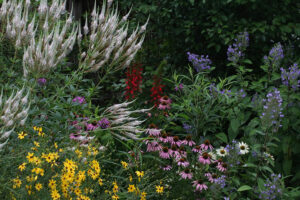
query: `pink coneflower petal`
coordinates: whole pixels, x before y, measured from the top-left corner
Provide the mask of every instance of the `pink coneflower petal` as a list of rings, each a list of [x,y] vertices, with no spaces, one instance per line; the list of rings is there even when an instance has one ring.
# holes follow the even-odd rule
[[[201,148],[204,150],[208,150],[208,147],[211,151],[213,148],[213,147],[210,142],[209,140],[205,140],[203,144],[201,144]]]
[[[172,166],[170,165],[168,165],[161,168],[165,171],[170,171],[172,168]]]
[[[178,166],[188,167],[189,166],[189,162],[184,158],[183,158],[179,159],[179,161],[177,163]]]
[[[211,163],[210,156],[208,153],[205,152],[200,155],[199,156],[198,161],[203,164],[210,164]]]
[[[193,141],[191,136],[189,135],[185,138],[186,139],[182,141],[182,144],[186,145],[191,146],[195,145],[195,142]]]
[[[167,147],[163,147],[161,151],[159,152],[159,156],[164,159],[169,159],[170,158],[169,149]]]
[[[189,169],[185,169],[184,171],[180,172],[180,176],[184,179],[192,179],[193,175],[190,171]]]
[[[202,151],[201,152],[201,147],[198,145],[196,146],[191,150],[196,153],[201,153]]]
[[[195,188],[195,193],[197,191],[201,192],[203,190],[207,190],[208,188],[206,184],[201,180],[197,180],[199,181],[193,181],[193,186],[197,188]]]
[[[160,98],[160,103],[172,104],[170,103],[172,103],[171,99],[167,96],[166,95]]]
[[[227,169],[227,164],[226,163],[218,162],[217,169],[222,172],[226,171]]]

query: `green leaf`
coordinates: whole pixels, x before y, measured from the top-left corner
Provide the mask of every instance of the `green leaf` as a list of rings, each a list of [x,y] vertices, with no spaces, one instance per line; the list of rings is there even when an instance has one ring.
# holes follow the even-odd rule
[[[251,187],[247,185],[244,185],[242,186],[237,190],[238,192],[250,190],[253,189]]]
[[[235,134],[236,132],[237,134],[238,129],[240,126],[240,121],[237,119],[232,119],[230,122],[230,126]]]
[[[228,143],[228,139],[226,134],[222,132],[217,134],[216,133],[216,137],[225,143]]]

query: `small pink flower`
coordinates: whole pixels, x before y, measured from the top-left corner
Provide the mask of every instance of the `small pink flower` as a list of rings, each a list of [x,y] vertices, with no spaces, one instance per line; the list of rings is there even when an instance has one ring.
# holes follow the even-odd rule
[[[192,151],[197,153],[201,153],[201,147],[199,145],[195,146],[192,150]]]
[[[97,124],[95,125],[91,123],[87,123],[86,126],[86,130],[88,131],[92,131],[96,129],[97,128],[98,128]]]
[[[185,140],[182,141],[182,144],[186,145],[191,146],[195,145],[195,142],[193,141],[191,136],[187,136]]]
[[[210,156],[207,152],[203,152],[205,153],[202,153],[202,155],[199,155],[198,161],[203,164],[210,164],[211,163]]]
[[[218,162],[217,169],[222,172],[223,172],[227,170],[227,164],[222,162]]]
[[[160,144],[156,141],[147,141],[149,140],[146,141],[147,147],[147,152],[151,152],[160,151],[162,148]]]
[[[80,104],[84,104],[85,102],[85,98],[80,96],[78,96],[76,97],[71,101],[79,103]]]
[[[184,158],[182,158],[177,162],[178,166],[188,167],[189,166],[189,162]]]
[[[199,179],[201,180],[193,181],[193,186],[197,188],[195,188],[195,193],[197,191],[201,192],[203,190],[207,190],[208,189],[207,185],[202,181],[204,180]]]
[[[161,151],[159,152],[159,156],[164,159],[169,159],[170,157],[169,151],[168,147],[163,147]]]
[[[211,151],[213,148],[213,147],[210,142],[209,140],[205,140],[203,144],[201,144],[201,148],[204,150],[208,150],[209,147]]]
[[[172,167],[171,165],[167,165],[167,166],[161,168],[165,171],[169,171],[173,168]]]
[[[170,103],[172,103],[171,99],[167,96],[166,95],[160,98],[160,103],[172,104]]]
[[[189,169],[185,169],[184,171],[180,172],[180,176],[184,179],[192,179],[193,175],[190,171]]]
[[[167,143],[168,141],[167,137],[168,137],[167,133],[164,132],[161,136],[160,138],[159,136],[159,140],[164,143]]]
[[[152,114],[148,112],[147,115],[149,117],[153,116],[152,115]]]
[[[173,145],[178,145],[176,146],[180,147],[182,142],[181,143],[181,139],[180,141],[178,136],[174,136],[173,139],[174,140],[170,143]]]
[[[214,183],[218,177],[217,176],[216,174],[206,173],[205,175],[211,183]]]
[[[164,102],[163,102],[159,104],[158,109],[163,110],[170,109],[170,105]]]
[[[152,136],[159,136],[161,132],[159,129],[148,129],[147,128],[146,133]]]
[[[76,135],[73,133],[71,133],[69,137],[71,138],[69,139],[76,140],[78,137],[78,135]]]

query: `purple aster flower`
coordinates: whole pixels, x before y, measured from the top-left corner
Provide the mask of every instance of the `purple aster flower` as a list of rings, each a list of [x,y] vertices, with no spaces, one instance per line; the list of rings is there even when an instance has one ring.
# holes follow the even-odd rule
[[[277,69],[277,68],[280,64],[281,61],[284,57],[282,45],[280,43],[276,43],[278,44],[275,44],[273,48],[270,51],[268,56],[264,56],[264,60],[265,64],[273,67],[276,69]]]
[[[272,174],[271,177],[271,179],[267,179],[266,185],[265,183],[264,185],[265,189],[261,191],[260,190],[259,199],[266,200],[281,199],[283,192],[283,190],[281,180],[281,176],[280,174],[276,175],[277,174]]]

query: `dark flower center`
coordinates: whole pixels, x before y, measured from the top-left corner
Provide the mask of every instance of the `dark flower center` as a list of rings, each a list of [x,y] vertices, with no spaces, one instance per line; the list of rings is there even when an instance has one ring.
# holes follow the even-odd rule
[[[203,180],[201,179],[199,179],[198,182],[199,184],[203,184]]]
[[[202,155],[202,156],[204,159],[208,159],[209,157],[208,153],[204,152]]]
[[[93,121],[92,124],[92,125],[96,126],[97,125],[97,121]]]
[[[220,150],[221,155],[222,154],[225,154],[226,153],[224,149]]]
[[[185,151],[185,149],[182,145],[180,148],[180,151]]]
[[[205,140],[204,144],[208,146],[209,144],[210,146],[210,141],[209,140]]]
[[[190,173],[190,170],[189,169],[185,169],[184,172],[186,173]]]
[[[163,100],[168,100],[169,98],[169,97],[165,95],[164,97],[163,95]]]
[[[212,176],[213,179],[216,179],[217,177],[216,173],[215,175],[214,173]]]
[[[167,134],[165,133],[163,133],[162,136],[162,138],[167,138]]]
[[[156,128],[158,127],[154,124],[152,122],[149,126],[149,128]]]
[[[179,140],[178,136],[174,136],[173,139],[174,142],[180,141]]]
[[[187,142],[188,141],[191,141],[192,137],[190,135],[186,137]]]
[[[224,164],[223,162],[222,167],[227,168],[227,164],[225,162]]]
[[[185,162],[185,158],[181,158],[180,161],[181,162]]]
[[[163,152],[167,153],[168,151],[168,147],[163,147]]]
[[[165,102],[160,103],[163,105],[169,105]]]
[[[194,147],[198,150],[200,149],[200,146],[198,145]]]
[[[174,151],[178,150],[177,149],[176,145],[172,145],[171,149]]]
[[[243,146],[240,146],[241,151],[242,150],[245,150],[245,146],[241,145]]]

